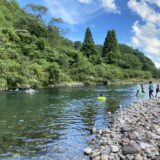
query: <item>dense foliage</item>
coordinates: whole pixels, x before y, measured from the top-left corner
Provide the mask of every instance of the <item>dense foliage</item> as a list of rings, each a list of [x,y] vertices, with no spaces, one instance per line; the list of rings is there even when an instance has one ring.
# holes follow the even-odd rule
[[[160,72],[155,67],[152,61],[137,50],[125,45],[118,45],[115,31],[108,31],[108,33],[103,47],[100,45],[95,45],[92,36],[91,30],[87,28],[83,44],[79,41],[73,42],[67,39],[62,36],[59,29],[56,24],[64,22],[60,19],[53,18],[49,21],[45,23],[45,16],[47,12],[47,8],[38,5],[28,4],[23,10],[19,7],[15,0],[1,0],[0,3],[0,77],[0,88],[14,88],[21,87],[19,88],[34,87],[44,87],[62,82],[79,81],[83,82],[88,81],[94,82],[111,80],[110,81],[135,78],[148,79],[154,76],[159,79]],[[106,47],[110,48],[108,51]]]

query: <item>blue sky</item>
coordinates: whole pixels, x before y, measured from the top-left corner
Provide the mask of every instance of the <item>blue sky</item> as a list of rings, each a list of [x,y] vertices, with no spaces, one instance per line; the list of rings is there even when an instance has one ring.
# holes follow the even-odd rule
[[[24,0],[17,0],[22,7],[29,3],[44,5],[49,8],[49,12],[48,17],[61,17],[65,23],[61,26],[64,31],[64,36],[74,41],[79,40],[83,41],[85,30],[88,25],[91,29],[95,43],[99,44],[103,44],[106,34],[109,29],[115,29],[117,33],[117,38],[120,43],[125,43],[141,50],[149,57],[154,61],[157,67],[160,67],[160,5],[160,0]]]

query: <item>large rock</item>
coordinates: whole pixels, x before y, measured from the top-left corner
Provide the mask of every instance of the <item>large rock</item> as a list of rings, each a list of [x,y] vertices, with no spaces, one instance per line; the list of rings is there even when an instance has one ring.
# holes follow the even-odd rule
[[[134,140],[138,138],[139,136],[140,138],[140,134],[138,132],[134,131],[135,132],[130,132],[128,133],[128,137],[130,140]]]
[[[96,150],[91,152],[93,153],[90,155],[93,159],[94,158],[100,156],[100,151]]]
[[[106,154],[102,154],[101,156],[101,160],[108,160],[108,155]]]
[[[138,154],[134,156],[134,160],[143,160],[143,157],[139,154]]]
[[[101,160],[101,157],[99,156],[97,157],[92,158],[92,160]]]
[[[101,146],[106,146],[108,144],[107,140],[103,140],[101,143]]]
[[[101,135],[103,134],[103,130],[99,130],[98,132],[100,136]]]
[[[84,151],[84,152],[86,155],[90,155],[92,153],[92,149],[88,147],[89,148],[85,148]]]
[[[98,142],[95,141],[97,140],[93,138],[91,141],[91,144],[94,145]]]
[[[130,128],[126,126],[125,126],[121,128],[121,131],[122,133],[130,131]]]
[[[111,146],[111,150],[114,154],[115,153],[119,151],[119,147],[114,145]]]
[[[159,157],[160,157],[159,154],[159,150],[158,152],[156,148],[148,148],[145,150],[145,154],[146,153],[148,158],[155,159],[157,155]]]
[[[153,131],[154,129],[156,133],[160,135],[160,125],[154,125],[156,124],[152,125],[151,129],[152,127]]]
[[[118,155],[121,160],[125,160],[126,159],[124,155],[120,153],[118,153]]]
[[[156,156],[154,153],[149,153],[151,154],[147,154],[147,157],[152,160],[155,160]]]
[[[139,150],[133,146],[131,145],[126,145],[122,147],[122,151],[123,155],[132,154],[130,155],[135,154],[139,153]]]
[[[154,147],[150,144],[142,142],[139,143],[139,144],[141,148],[141,149],[145,150],[146,148],[150,148]]]
[[[97,130],[94,126],[92,129],[92,133],[96,133]]]
[[[133,160],[135,158],[131,155],[127,155],[126,158],[126,160]]]
[[[129,145],[136,149],[139,153],[141,152],[141,148],[140,147],[136,142],[132,140],[132,141],[129,142]]]

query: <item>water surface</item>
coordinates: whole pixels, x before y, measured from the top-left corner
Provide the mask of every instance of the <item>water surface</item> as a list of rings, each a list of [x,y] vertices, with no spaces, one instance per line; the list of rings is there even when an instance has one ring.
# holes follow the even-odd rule
[[[42,159],[50,159],[59,160],[63,159],[68,160],[87,160],[87,157],[83,153],[83,149],[87,146],[89,141],[91,138],[89,128],[94,126],[98,128],[103,128],[107,127],[107,111],[115,112],[120,104],[124,106],[138,99],[135,97],[136,87],[133,85],[125,85],[123,86],[103,86],[93,87],[56,89],[48,90],[41,90],[31,95],[23,91],[15,92],[1,92],[0,95],[0,159],[14,159],[18,160],[31,159],[37,160]],[[96,97],[102,92],[107,98],[107,103],[96,102]]]

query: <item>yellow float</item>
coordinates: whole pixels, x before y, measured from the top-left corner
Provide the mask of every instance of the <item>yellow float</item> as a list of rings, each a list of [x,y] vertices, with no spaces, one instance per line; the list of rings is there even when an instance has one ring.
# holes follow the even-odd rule
[[[101,97],[97,97],[97,100],[102,102],[106,101],[106,97],[99,96]]]

